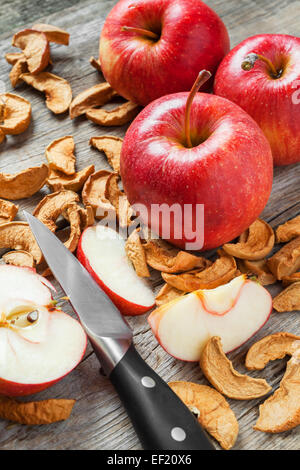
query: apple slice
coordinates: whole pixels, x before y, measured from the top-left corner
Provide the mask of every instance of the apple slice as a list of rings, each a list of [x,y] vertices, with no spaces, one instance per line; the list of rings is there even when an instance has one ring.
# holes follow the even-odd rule
[[[199,290],[174,300],[158,308],[149,316],[148,321],[157,339],[163,348],[171,355],[179,359],[187,361],[199,361],[203,347],[211,336],[220,336],[225,353],[232,351],[244,343],[262,327],[268,319],[272,310],[272,299],[268,291],[258,283],[250,280],[243,274],[227,284],[210,290]]]
[[[51,302],[51,284],[36,273],[34,269],[17,267],[10,265],[0,265],[0,393],[9,396],[23,396],[41,391],[57,382],[77,366],[84,354],[87,342],[85,333],[79,322],[60,310],[55,309]]]
[[[82,235],[78,246],[77,255],[79,260],[110,298],[122,314],[131,316],[143,314],[153,307],[155,303],[154,295],[148,283],[142,278],[138,277],[125,252],[125,240],[115,231],[105,226],[99,224],[96,226],[90,227],[85,230]]]

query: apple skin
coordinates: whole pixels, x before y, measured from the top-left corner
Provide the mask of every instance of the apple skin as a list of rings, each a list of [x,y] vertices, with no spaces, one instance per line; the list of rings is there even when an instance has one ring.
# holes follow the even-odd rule
[[[263,34],[248,38],[238,45],[225,57],[220,66],[215,77],[214,90],[215,94],[227,98],[240,106],[253,117],[263,131],[271,146],[275,165],[287,165],[300,161],[300,105],[293,102],[293,96],[300,87],[300,38],[281,34]],[[267,65],[258,59],[251,71],[244,71],[241,67],[244,57],[252,52],[262,55],[271,60],[277,70],[283,68],[283,75],[279,78],[275,79],[271,77]]]
[[[105,292],[115,305],[122,314],[126,316],[136,316],[144,314],[150,310],[154,305],[150,306],[143,306],[129,301],[120,296],[109,288],[99,277],[95,272],[91,266],[86,256],[82,247],[82,243],[84,232],[83,233],[78,244],[77,251],[77,258],[86,269],[101,288]]]
[[[224,24],[215,12],[200,0],[140,0],[136,2],[132,0],[122,0],[117,3],[108,16],[105,22],[100,39],[100,61],[104,77],[117,92],[125,98],[144,106],[155,99],[167,94],[190,90],[200,70],[206,69],[214,74],[223,57],[229,52],[230,44],[228,33]],[[163,25],[160,39],[154,42],[129,31],[122,31],[122,26],[136,27],[160,32],[163,21]],[[212,85],[211,81],[202,89],[207,89]]]
[[[138,115],[126,133],[121,152],[121,178],[130,204],[143,204],[147,210],[139,215],[146,225],[149,215],[149,226],[153,231],[161,236],[170,228],[170,238],[162,236],[181,248],[185,248],[188,241],[184,234],[184,224],[196,223],[195,211],[196,204],[204,204],[204,245],[202,250],[213,249],[235,238],[250,226],[263,210],[267,202],[272,188],[273,164],[270,145],[255,121],[236,105],[223,98],[203,93],[197,93],[192,104],[191,115],[191,134],[194,148],[185,148],[184,123],[185,105],[189,93],[179,93],[160,98],[150,104]],[[182,207],[186,204],[192,204],[193,210],[191,216],[183,218],[180,228],[173,219],[170,227],[169,218],[158,223],[150,218],[152,204],[166,204],[170,206],[176,203]],[[179,230],[182,234],[181,238],[175,237]]]

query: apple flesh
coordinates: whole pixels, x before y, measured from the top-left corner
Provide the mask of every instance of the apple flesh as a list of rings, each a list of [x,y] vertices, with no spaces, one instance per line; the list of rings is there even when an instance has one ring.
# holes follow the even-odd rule
[[[156,338],[161,345],[170,355],[185,361],[198,361],[203,348],[210,337],[215,336],[221,337],[225,354],[232,351],[244,343],[262,327],[268,319],[272,310],[272,298],[266,289],[256,282],[249,280],[244,276],[239,276],[226,285],[210,290],[199,290],[174,300],[160,307],[149,316],[148,321]]]
[[[150,287],[144,279],[138,277],[125,252],[125,241],[117,232],[105,226],[99,225],[90,227],[85,230],[82,235],[78,246],[77,255],[79,260],[92,276],[103,290],[110,298],[122,314],[131,316],[143,314],[153,307],[155,303],[154,295]]]
[[[220,66],[215,77],[214,90],[215,94],[226,98],[237,104],[253,117],[263,131],[271,146],[275,165],[287,165],[300,161],[300,108],[299,104],[300,72],[300,38],[281,34],[264,34],[248,38],[238,45],[225,57]],[[261,60],[257,60],[251,71],[243,70],[241,66],[246,56],[251,53],[259,54],[270,60],[275,68],[277,75],[273,73],[270,67]]]
[[[163,97],[149,104],[135,119],[126,133],[121,152],[121,175],[124,188],[131,205],[137,205],[144,208],[140,213],[140,219],[161,237],[184,249],[187,243],[194,241],[189,235],[189,227],[197,227],[198,231],[204,229],[204,241],[203,250],[215,248],[237,237],[253,223],[265,207],[271,191],[273,175],[273,162],[269,143],[254,120],[235,104],[223,98],[203,93],[197,93],[191,107],[190,123],[192,148],[186,147],[185,126],[185,110],[189,93],[179,93]],[[164,205],[170,208],[175,204],[181,208],[182,219],[169,217],[151,218],[152,208]],[[200,204],[204,205],[204,228],[197,220],[197,208]],[[184,210],[187,205],[192,208],[190,212]]]
[[[166,94],[189,90],[193,84],[200,70],[206,69],[214,74],[219,64],[230,48],[229,37],[225,26],[217,14],[200,0],[140,0],[136,2],[132,0],[121,0],[114,7],[105,21],[100,40],[100,62],[104,77],[121,96],[143,106],[156,99]],[[141,28],[157,36],[153,38],[124,29],[124,27],[135,28]]]
[[[1,311],[0,326],[0,393],[9,396],[22,396],[31,394],[41,391],[57,382],[75,368],[82,358],[86,348],[87,339],[82,327],[75,319],[52,306],[51,301],[52,299],[48,281],[36,274],[33,269],[23,268],[7,265],[0,265],[0,307]]]

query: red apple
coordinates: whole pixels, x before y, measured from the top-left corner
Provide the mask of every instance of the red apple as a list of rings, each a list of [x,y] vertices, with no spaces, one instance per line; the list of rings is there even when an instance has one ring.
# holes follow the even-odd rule
[[[125,252],[125,241],[116,231],[100,224],[96,226],[90,227],[85,230],[82,235],[78,246],[77,255],[78,259],[89,272],[99,285],[110,298],[122,314],[133,316],[143,314],[153,307],[155,303],[154,295],[149,285],[144,279],[138,277]]]
[[[54,384],[74,369],[81,360],[85,351],[87,341],[86,336],[79,322],[63,312],[53,307],[51,293],[49,289],[50,285],[47,280],[36,274],[35,270],[7,265],[0,265],[0,393],[9,396],[23,396],[38,392]]]
[[[263,34],[246,39],[232,50],[223,60],[216,75],[214,87],[215,93],[232,101],[240,106],[253,117],[263,131],[271,146],[275,165],[287,165],[300,161],[300,102],[299,98],[300,80],[300,38],[279,34]]]
[[[105,21],[100,40],[100,60],[103,73],[105,78],[120,95],[134,102],[144,105],[164,95],[190,89],[199,71],[204,68],[214,73],[222,59],[229,50],[229,37],[225,26],[216,13],[200,0],[138,0],[120,0],[112,10]]]
[[[268,291],[258,283],[247,279],[243,274],[227,284],[210,290],[199,290],[174,300],[157,309],[149,316],[148,321],[159,343],[169,354],[179,359],[187,361],[198,361],[204,346],[209,338],[220,335],[225,353],[232,351],[243,344],[261,328],[267,322],[272,310],[272,298]]]
[[[201,238],[200,233],[204,232],[203,250],[215,248],[235,238],[251,225],[261,212],[267,203],[272,188],[273,163],[269,143],[253,119],[238,106],[225,99],[212,95],[196,92],[202,82],[209,74],[203,70],[199,75],[191,93],[181,93],[165,96],[151,103],[141,112],[128,129],[123,143],[121,155],[121,175],[124,188],[130,203],[143,208],[139,210],[142,221],[163,238],[182,248],[188,248],[187,243],[192,242],[196,243],[195,247],[188,249],[200,249],[196,239]],[[180,206],[182,217],[153,217],[153,210],[158,206],[164,205],[170,208],[175,204]],[[204,205],[204,225],[197,215],[197,209],[200,204]],[[195,227],[193,235],[190,227]]]

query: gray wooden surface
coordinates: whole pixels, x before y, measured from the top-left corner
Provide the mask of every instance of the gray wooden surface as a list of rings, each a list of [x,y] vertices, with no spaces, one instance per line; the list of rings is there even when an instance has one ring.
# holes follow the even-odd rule
[[[140,445],[118,398],[109,382],[99,374],[99,365],[92,351],[89,347],[85,357],[75,371],[55,386],[37,395],[36,399],[55,398],[75,398],[77,401],[70,419],[65,422],[41,427],[28,427],[0,422],[0,449],[140,449]],[[4,54],[13,49],[10,45],[12,34],[24,26],[29,26],[37,20],[54,24],[68,30],[71,34],[70,47],[51,45],[54,64],[53,71],[70,81],[75,96],[81,91],[97,82],[101,76],[89,66],[89,56],[97,55],[99,34],[106,15],[116,1],[112,0],[87,0],[83,1],[67,0],[0,0],[0,78],[4,83],[6,91],[11,91],[8,76],[10,68],[4,59]],[[21,84],[17,92],[31,101],[33,110],[33,120],[27,132],[19,136],[9,138],[0,148],[0,171],[12,173],[45,160],[44,149],[53,139],[70,134],[75,138],[78,169],[94,162],[96,169],[108,167],[103,156],[88,146],[90,136],[105,134],[124,135],[125,129],[102,129],[82,118],[71,122],[67,115],[56,117],[45,107],[43,95]],[[232,47],[246,37],[259,33],[286,33],[300,36],[300,1],[296,0],[211,0],[206,2],[221,15],[230,32]],[[185,380],[206,383],[197,364],[189,364],[173,359],[158,345],[146,322],[146,316],[129,319],[135,334],[135,343],[143,358],[166,380]],[[229,401],[239,421],[240,433],[234,449],[299,449],[300,427],[278,435],[268,435],[251,429],[257,419],[260,400],[247,401]],[[274,226],[300,213],[300,165],[276,169],[272,196],[262,216]],[[241,372],[245,371],[243,364],[246,351],[253,342],[271,332],[282,331],[300,333],[298,313],[274,314],[268,323],[249,343],[230,355],[235,367]],[[264,372],[250,374],[265,377],[275,390],[281,380],[285,367],[285,360],[279,360],[269,365]],[[44,189],[29,200],[21,201],[20,206],[31,210],[48,190]],[[65,302],[61,304],[66,311],[71,313],[71,307]]]

